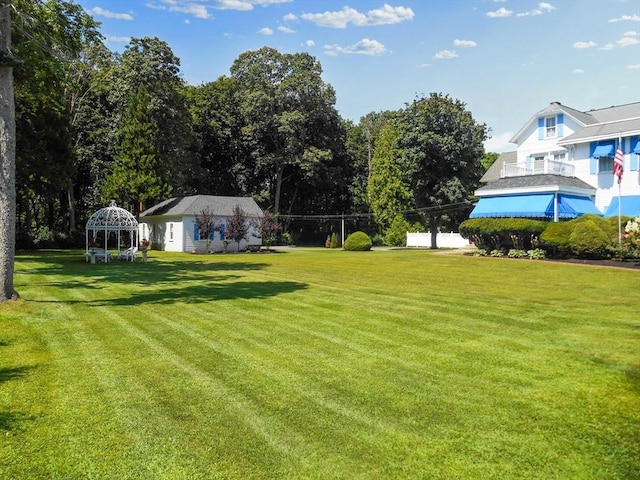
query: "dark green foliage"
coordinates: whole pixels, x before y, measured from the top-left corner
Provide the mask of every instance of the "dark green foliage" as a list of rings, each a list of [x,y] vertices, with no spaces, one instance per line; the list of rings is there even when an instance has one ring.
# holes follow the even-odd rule
[[[344,243],[344,250],[353,251],[369,251],[372,246],[372,242],[369,236],[365,233],[361,231],[358,231],[353,233],[348,236]]]
[[[565,222],[550,223],[540,237],[541,244],[552,256],[561,257],[594,258],[607,258],[617,241],[617,220],[607,219],[594,215],[588,214],[573,220]]]
[[[549,223],[543,221],[521,218],[478,218],[465,220],[460,226],[460,232],[463,237],[471,240],[479,248],[483,248],[488,250],[499,249],[503,246],[508,246],[517,249],[525,249],[535,248],[538,243],[538,239]]]
[[[131,96],[129,106],[126,112],[122,128],[120,132],[120,140],[116,148],[115,162],[111,174],[107,177],[103,186],[103,194],[106,199],[116,199],[122,207],[134,210],[138,202],[156,201],[167,197],[172,190],[166,179],[166,172],[160,162],[155,142],[158,135],[157,128],[150,118],[149,103],[149,97],[145,87],[141,84],[136,93]]]

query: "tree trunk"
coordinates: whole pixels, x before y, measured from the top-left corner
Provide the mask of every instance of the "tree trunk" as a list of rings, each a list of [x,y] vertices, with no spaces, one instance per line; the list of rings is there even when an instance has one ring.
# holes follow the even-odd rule
[[[274,203],[274,214],[280,214],[280,202],[281,188],[283,180],[283,172],[284,168],[282,164],[277,165],[276,182],[276,187]]]
[[[67,199],[69,211],[69,233],[72,234],[75,232],[76,228],[75,203],[75,199],[73,190],[74,186],[73,185],[73,181],[69,177],[67,188]]]
[[[19,297],[14,289],[13,282],[15,255],[15,225],[16,203],[15,172],[15,110],[13,84],[13,62],[10,51],[11,45],[11,29],[10,6],[8,0],[0,0],[0,301],[5,301]]]
[[[429,215],[429,227],[431,234],[431,249],[436,249],[438,248],[437,243],[438,225],[438,221],[439,217],[435,215]]]

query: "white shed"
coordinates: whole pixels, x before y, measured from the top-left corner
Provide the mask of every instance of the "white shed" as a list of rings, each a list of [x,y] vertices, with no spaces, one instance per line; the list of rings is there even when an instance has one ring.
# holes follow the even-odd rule
[[[263,215],[262,211],[254,200],[250,197],[213,196],[208,195],[197,195],[185,197],[175,197],[164,201],[144,211],[140,215],[139,235],[141,239],[148,239],[154,249],[179,252],[204,252],[208,245],[209,251],[214,252],[245,250],[262,244],[262,240],[254,225]],[[240,207],[246,216],[249,229],[249,237],[238,244],[226,238],[225,233],[228,220],[236,206]],[[202,238],[196,222],[196,216],[208,209],[214,215],[219,229],[210,235],[209,239]]]

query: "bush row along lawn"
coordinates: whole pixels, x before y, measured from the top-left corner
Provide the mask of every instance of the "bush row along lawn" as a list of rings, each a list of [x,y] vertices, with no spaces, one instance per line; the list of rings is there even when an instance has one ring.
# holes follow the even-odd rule
[[[416,251],[349,252],[319,249],[294,249],[278,254],[235,254],[204,256],[151,251],[149,263],[86,264],[81,252],[23,253],[17,257],[15,283],[22,299],[0,305],[0,478],[263,479],[585,478],[640,479],[640,276],[639,272],[525,260],[481,258]]]

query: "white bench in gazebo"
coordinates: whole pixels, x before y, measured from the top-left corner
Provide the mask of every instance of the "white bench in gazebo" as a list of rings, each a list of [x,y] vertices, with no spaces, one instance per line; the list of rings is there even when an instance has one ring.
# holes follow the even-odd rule
[[[117,206],[115,201],[111,201],[110,205],[95,212],[91,216],[87,222],[85,230],[86,234],[85,255],[85,259],[91,263],[102,262],[109,262],[113,259],[108,250],[109,237],[114,233],[116,238],[116,244],[118,249],[117,258],[120,258],[122,254],[126,254],[127,250],[120,251],[121,240],[124,232],[124,239],[126,242],[128,232],[128,242],[130,245],[128,252],[132,252],[135,247],[137,252],[138,238],[138,222],[133,214],[126,210]],[[102,234],[104,244],[100,247],[90,246],[90,242],[94,246],[99,234]],[[135,255],[128,254],[128,259],[135,260]]]

